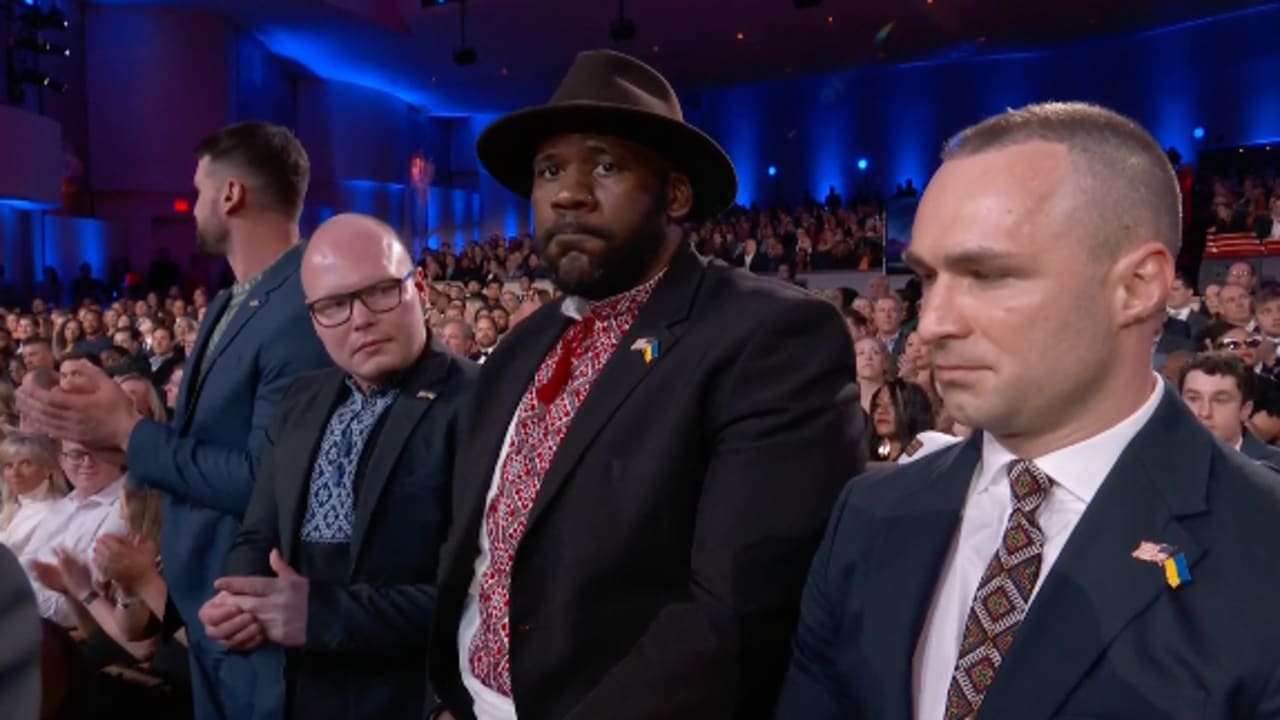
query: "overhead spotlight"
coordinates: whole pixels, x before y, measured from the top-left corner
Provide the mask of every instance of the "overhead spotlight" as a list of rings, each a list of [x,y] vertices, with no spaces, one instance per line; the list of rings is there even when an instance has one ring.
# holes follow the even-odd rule
[[[17,45],[23,49],[38,53],[67,57],[71,56],[71,49],[46,41],[40,39],[34,36],[26,36],[21,38],[17,41]]]
[[[633,39],[636,34],[636,25],[632,20],[620,17],[612,22],[610,26],[610,35],[613,40],[619,42],[627,41]]]
[[[636,25],[633,21],[625,17],[625,0],[619,0],[619,10],[618,17],[610,24],[610,36],[616,42],[622,42],[632,40],[636,35]]]
[[[469,46],[466,41],[466,24],[467,2],[463,0],[459,4],[460,32],[459,45],[452,51],[452,57],[454,64],[462,67],[474,65],[477,61],[478,55],[474,47]]]
[[[1205,135],[1205,131],[1203,127],[1198,126],[1193,129],[1192,134],[1194,139],[1198,140],[1203,139]]]
[[[22,70],[21,79],[23,83],[40,87],[64,94],[68,91],[69,87],[67,83],[55,79],[49,76],[32,69]]]
[[[793,0],[793,4],[796,9],[800,10],[812,8],[819,6],[822,2],[822,0]]]
[[[48,10],[42,10],[37,6],[20,14],[19,19],[22,24],[32,30],[68,30],[69,22],[63,12],[58,7],[53,7]]]
[[[776,166],[770,165],[767,169],[767,174],[771,177],[777,176],[777,170]]]
[[[869,164],[867,158],[859,158],[857,161],[856,166],[859,171],[866,171]]]

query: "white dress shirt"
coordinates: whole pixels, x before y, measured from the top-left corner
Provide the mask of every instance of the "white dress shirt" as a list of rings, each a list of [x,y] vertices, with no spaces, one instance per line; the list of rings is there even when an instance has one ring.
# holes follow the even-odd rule
[[[127,533],[127,526],[121,516],[120,501],[125,481],[124,475],[94,495],[81,499],[73,493],[57,500],[41,521],[20,559],[24,567],[29,567],[30,561],[56,562],[54,552],[55,548],[65,548],[92,569],[91,554],[92,548],[98,537],[108,533]],[[67,597],[44,586],[28,571],[32,582],[41,616],[53,620],[66,627],[72,627],[76,624],[70,601]]]
[[[1166,308],[1168,316],[1181,321],[1187,321],[1192,311],[1192,307],[1189,303],[1187,306],[1179,309],[1179,308],[1168,307]]]
[[[27,496],[19,496],[17,501],[19,505],[8,526],[0,530],[0,542],[8,547],[15,556],[21,557],[43,519],[61,498],[50,494],[44,489]]]
[[[1000,543],[1012,505],[1008,473],[1009,466],[1018,459],[989,434],[984,434],[981,458],[969,488],[957,536],[949,552],[913,657],[913,677],[914,717],[918,720],[938,720],[945,717],[948,690],[959,653],[964,626],[981,577]],[[1125,448],[1154,413],[1162,398],[1165,384],[1154,375],[1152,393],[1135,413],[1105,432],[1033,460],[1054,482],[1037,516],[1045,540],[1041,568],[1032,597],[1032,601],[1088,505]]]

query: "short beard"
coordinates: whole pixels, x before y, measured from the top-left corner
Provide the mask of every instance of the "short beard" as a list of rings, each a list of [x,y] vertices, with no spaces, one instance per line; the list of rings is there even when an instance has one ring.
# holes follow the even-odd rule
[[[202,228],[197,222],[196,233],[198,251],[211,256],[226,256],[228,233],[225,226],[209,227]]]
[[[549,255],[550,239],[562,231],[559,225],[553,226],[539,236],[539,244],[542,259],[552,272],[552,281],[563,293],[594,301],[605,299],[631,290],[643,282],[663,252],[667,240],[662,216],[638,229],[634,238],[623,240],[594,228],[589,232],[607,245],[591,275],[585,278],[567,278],[562,275],[560,261]]]

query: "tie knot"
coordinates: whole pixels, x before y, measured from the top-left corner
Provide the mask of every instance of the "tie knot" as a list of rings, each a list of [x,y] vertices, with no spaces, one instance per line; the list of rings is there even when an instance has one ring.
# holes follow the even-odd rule
[[[1019,460],[1010,465],[1009,474],[1013,505],[1019,509],[1034,515],[1047,496],[1049,490],[1054,481],[1042,471],[1034,462],[1027,460]]]

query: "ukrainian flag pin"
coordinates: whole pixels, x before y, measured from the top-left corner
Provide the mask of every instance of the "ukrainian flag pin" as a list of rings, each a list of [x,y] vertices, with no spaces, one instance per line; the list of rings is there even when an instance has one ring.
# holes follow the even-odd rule
[[[636,340],[632,345],[630,349],[642,353],[645,363],[648,364],[659,358],[659,344],[656,338],[647,337]]]
[[[1179,552],[1174,555],[1164,560],[1163,565],[1166,581],[1170,588],[1175,589],[1191,581],[1191,576],[1184,553]]]

